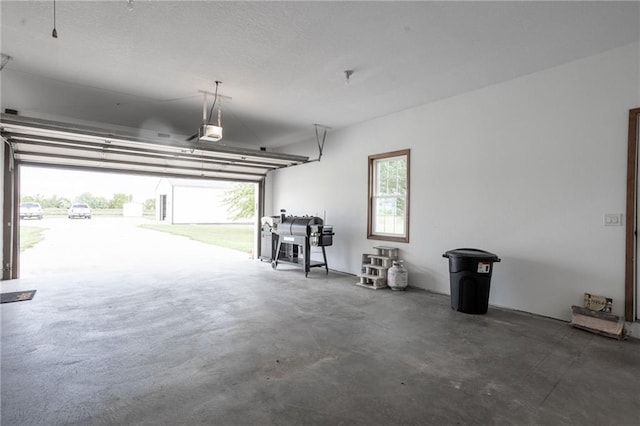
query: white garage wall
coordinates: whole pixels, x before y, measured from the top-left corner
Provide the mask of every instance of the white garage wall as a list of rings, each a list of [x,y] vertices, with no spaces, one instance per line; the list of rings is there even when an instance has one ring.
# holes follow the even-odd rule
[[[570,318],[570,305],[580,303],[584,291],[614,297],[614,312],[622,315],[624,299],[624,227],[603,227],[603,214],[625,212],[626,152],[628,109],[640,106],[639,44],[635,44],[445,100],[415,108],[329,133],[322,162],[276,171],[271,177],[272,213],[284,207],[291,214],[327,214],[327,224],[334,224],[334,246],[327,249],[329,268],[351,273],[359,273],[361,254],[380,242],[366,239],[367,193],[367,155],[405,148],[411,148],[411,243],[397,244],[410,272],[410,285],[449,294],[448,265],[441,253],[451,248],[474,247],[496,252],[503,260],[494,269],[490,303],[562,319]],[[316,156],[314,139],[298,145],[287,147],[285,151]]]

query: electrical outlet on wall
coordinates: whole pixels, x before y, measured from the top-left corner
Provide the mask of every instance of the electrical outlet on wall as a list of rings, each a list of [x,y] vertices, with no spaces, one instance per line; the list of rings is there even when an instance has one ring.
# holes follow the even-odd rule
[[[605,213],[603,216],[603,225],[606,226],[622,226],[623,222],[623,214],[619,213]]]

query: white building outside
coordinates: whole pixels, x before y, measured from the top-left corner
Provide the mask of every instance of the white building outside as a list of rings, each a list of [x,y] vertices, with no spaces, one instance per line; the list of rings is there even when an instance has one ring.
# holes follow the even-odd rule
[[[224,193],[234,187],[238,183],[221,181],[178,179],[162,178],[156,188],[156,221],[171,224],[191,224],[195,223],[202,224],[237,223],[254,223],[255,217],[233,220],[231,216],[223,202]]]

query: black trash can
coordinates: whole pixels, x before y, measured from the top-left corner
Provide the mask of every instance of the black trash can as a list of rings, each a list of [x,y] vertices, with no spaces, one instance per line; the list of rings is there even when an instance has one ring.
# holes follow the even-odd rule
[[[472,314],[487,314],[491,278],[493,270],[493,263],[501,261],[497,255],[483,250],[468,248],[460,248],[445,252],[442,256],[449,259],[450,284],[451,292],[451,307],[457,311]]]

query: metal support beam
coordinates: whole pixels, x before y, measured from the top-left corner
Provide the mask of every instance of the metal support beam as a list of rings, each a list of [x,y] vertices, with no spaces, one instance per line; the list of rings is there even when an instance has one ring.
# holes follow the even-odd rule
[[[3,148],[3,171],[2,175],[3,195],[2,224],[2,239],[3,243],[2,247],[3,251],[2,264],[2,280],[8,280],[13,278],[12,274],[14,251],[13,236],[14,228],[14,176],[12,150],[10,145],[3,140],[2,144]]]
[[[21,197],[20,195],[21,169],[14,161],[13,174],[13,208],[12,231],[13,236],[12,245],[12,262],[11,279],[18,279],[20,272],[20,221],[19,210]]]
[[[260,257],[262,252],[261,223],[261,219],[265,214],[265,177],[258,184],[258,193],[256,211],[257,220],[256,221],[256,226],[255,235],[257,239],[256,251],[254,255],[256,259]]]

